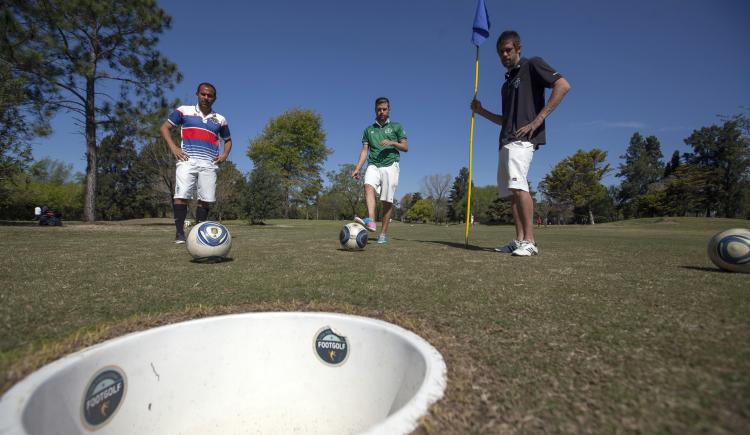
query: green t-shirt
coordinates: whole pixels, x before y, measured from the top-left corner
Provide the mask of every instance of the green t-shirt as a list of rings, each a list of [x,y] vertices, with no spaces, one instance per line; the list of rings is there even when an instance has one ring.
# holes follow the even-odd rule
[[[381,126],[376,122],[368,126],[364,131],[361,143],[369,145],[368,163],[377,167],[387,167],[400,160],[400,151],[391,145],[385,146],[381,145],[381,142],[386,139],[390,141],[400,142],[402,139],[406,139],[406,134],[400,123],[388,121],[385,125]]]

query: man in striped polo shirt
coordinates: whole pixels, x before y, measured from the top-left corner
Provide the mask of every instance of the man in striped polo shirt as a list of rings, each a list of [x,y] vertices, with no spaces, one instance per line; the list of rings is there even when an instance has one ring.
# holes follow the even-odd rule
[[[364,190],[368,216],[363,219],[355,216],[355,221],[365,226],[368,231],[376,232],[376,191],[379,195],[382,205],[383,218],[381,232],[377,241],[380,245],[388,242],[386,234],[392,213],[396,188],[398,184],[400,152],[408,152],[408,143],[405,131],[399,123],[390,121],[390,101],[384,97],[376,98],[375,107],[376,121],[364,129],[362,140],[362,147],[356,167],[352,174],[353,179],[360,179],[360,170],[367,159],[368,165],[365,173],[364,184]]]
[[[211,109],[216,99],[216,89],[212,84],[204,82],[199,84],[196,94],[199,103],[194,106],[181,106],[174,110],[160,128],[160,132],[176,159],[176,178],[174,200],[174,212],[176,231],[175,243],[185,243],[184,224],[187,213],[188,204],[197,191],[198,205],[195,218],[198,223],[207,220],[210,204],[215,202],[215,195],[218,165],[226,161],[232,146],[229,128],[225,118]],[[177,147],[170,135],[170,130],[176,126],[181,126],[181,146]],[[223,152],[218,152],[223,141]]]

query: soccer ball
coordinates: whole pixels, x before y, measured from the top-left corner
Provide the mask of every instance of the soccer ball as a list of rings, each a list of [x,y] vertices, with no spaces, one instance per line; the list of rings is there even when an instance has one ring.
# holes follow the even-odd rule
[[[183,224],[184,230],[188,230],[192,225],[192,222],[188,219],[186,219]]]
[[[344,226],[339,234],[339,238],[342,248],[348,250],[361,250],[366,247],[368,239],[368,232],[362,225],[355,223],[349,223]]]
[[[750,273],[750,230],[747,229],[735,228],[718,233],[711,238],[708,245],[708,254],[713,263],[720,268],[728,271]]]
[[[187,237],[187,251],[196,259],[222,259],[227,255],[231,247],[231,236],[226,227],[217,222],[205,221],[194,226]]]

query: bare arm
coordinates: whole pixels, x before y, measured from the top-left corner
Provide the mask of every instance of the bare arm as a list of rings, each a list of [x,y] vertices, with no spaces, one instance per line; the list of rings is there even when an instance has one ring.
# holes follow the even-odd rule
[[[174,126],[169,122],[165,121],[160,128],[160,132],[162,137],[166,142],[170,150],[177,159],[185,161],[189,159],[189,156],[181,148],[176,145],[172,139],[170,131]]]
[[[352,174],[352,178],[356,179],[360,179],[360,171],[366,160],[369,152],[369,144],[364,144],[360,152],[359,158],[357,163],[355,169]]]
[[[218,164],[222,163],[227,160],[228,156],[230,153],[232,146],[232,140],[233,139],[229,138],[224,141],[223,149],[223,153],[222,153],[214,159],[214,163]]]
[[[564,78],[562,77],[554,82],[551,95],[547,103],[533,121],[517,130],[516,135],[518,137],[532,137],[534,133],[544,121],[555,109],[560,103],[571,88],[570,83]]]
[[[478,114],[488,120],[498,125],[502,126],[503,122],[503,118],[501,115],[493,113],[483,108],[481,102],[478,100],[474,99],[471,104],[472,111]]]
[[[402,152],[408,152],[408,141],[405,137],[398,142],[392,141],[385,139],[381,141],[381,145],[386,146],[392,146]]]

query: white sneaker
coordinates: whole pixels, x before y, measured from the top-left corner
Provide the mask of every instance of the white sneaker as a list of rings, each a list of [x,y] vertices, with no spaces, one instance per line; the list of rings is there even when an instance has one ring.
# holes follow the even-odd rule
[[[529,256],[538,255],[539,250],[534,243],[524,240],[520,242],[520,246],[515,250],[512,253],[513,256]]]
[[[512,253],[521,246],[521,241],[515,239],[511,241],[506,245],[493,248],[497,252],[508,253]]]

